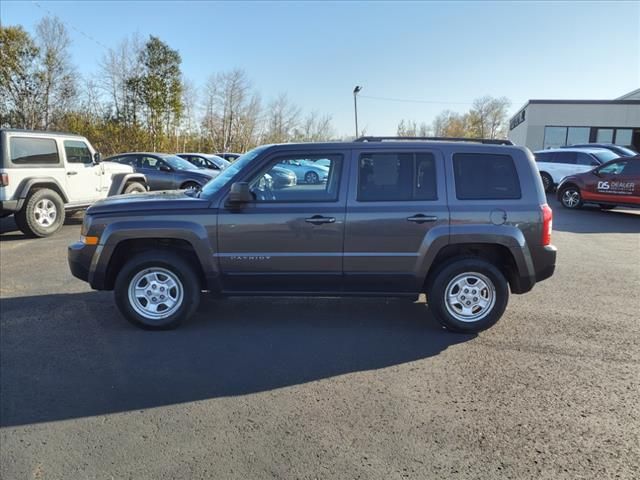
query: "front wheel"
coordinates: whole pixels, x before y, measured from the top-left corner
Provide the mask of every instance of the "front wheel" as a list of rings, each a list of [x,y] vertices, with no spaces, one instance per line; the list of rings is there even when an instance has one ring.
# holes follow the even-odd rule
[[[200,190],[201,186],[196,182],[189,181],[191,182],[189,182],[184,183],[181,187],[181,189],[189,190],[190,189]]]
[[[570,185],[563,188],[560,194],[560,199],[561,203],[565,208],[572,209],[577,209],[582,207],[583,202],[579,188],[572,185]]]
[[[136,256],[127,262],[117,276],[114,291],[115,299],[119,310],[127,320],[138,327],[154,330],[172,329],[178,327],[182,321],[190,317],[197,309],[200,299],[200,283],[192,265],[180,256],[167,251],[151,251]]]
[[[123,192],[124,194],[141,193],[145,193],[147,190],[143,184],[138,182],[129,182]]]
[[[448,330],[467,333],[475,333],[491,327],[500,319],[506,308],[509,296],[509,289],[507,281],[501,271],[490,263],[482,259],[471,257],[466,257],[451,262],[437,272],[427,293],[428,304],[436,319]]]

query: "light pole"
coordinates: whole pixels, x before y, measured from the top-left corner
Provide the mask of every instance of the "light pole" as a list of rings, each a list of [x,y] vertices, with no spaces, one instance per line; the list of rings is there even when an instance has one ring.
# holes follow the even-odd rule
[[[354,100],[354,104],[355,124],[355,128],[356,138],[358,138],[358,131],[359,133],[358,126],[357,103],[357,94],[362,90],[362,86],[355,86],[354,91],[353,89]]]

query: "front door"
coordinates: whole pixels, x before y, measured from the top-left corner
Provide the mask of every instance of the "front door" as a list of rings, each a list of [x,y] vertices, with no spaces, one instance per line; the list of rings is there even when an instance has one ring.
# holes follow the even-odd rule
[[[310,150],[279,155],[266,159],[263,168],[243,179],[249,184],[255,200],[238,208],[228,208],[222,200],[218,216],[218,255],[224,290],[228,292],[340,292],[342,288],[342,260],[345,218],[346,190],[346,170],[345,153],[341,151],[314,152]],[[299,160],[329,162],[329,174],[326,180],[316,184],[299,183],[292,185],[274,181],[275,173],[269,174],[275,166],[285,162]],[[278,174],[283,175],[279,166]]]
[[[354,151],[347,209],[344,258],[345,290],[352,292],[377,292],[414,294],[420,290],[422,279],[420,275],[420,261],[427,246],[429,231],[438,228],[448,235],[449,214],[446,200],[444,166],[441,153],[436,150],[389,149],[370,151],[365,149]]]
[[[76,140],[64,140],[63,143],[66,160],[66,190],[71,204],[76,203],[81,204],[90,203],[104,196],[101,190],[104,170],[102,165],[94,163],[92,154],[89,148],[84,141]]]
[[[589,179],[585,183],[585,188],[582,194],[583,200],[591,202],[602,202],[640,205],[640,161],[634,158],[614,161],[608,163],[596,170],[597,174],[589,175]]]
[[[140,155],[138,158],[138,166],[137,171],[144,174],[146,177],[151,190],[169,190],[177,188],[176,176],[171,167],[162,159],[154,156],[146,155]]]

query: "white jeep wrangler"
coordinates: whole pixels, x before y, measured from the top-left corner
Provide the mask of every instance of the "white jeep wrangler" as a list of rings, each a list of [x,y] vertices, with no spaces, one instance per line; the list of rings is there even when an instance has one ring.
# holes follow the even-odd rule
[[[63,224],[66,212],[84,209],[99,199],[117,194],[144,192],[148,190],[145,175],[134,172],[132,167],[112,162],[101,162],[100,154],[96,152],[86,138],[77,135],[39,131],[0,129],[0,218],[14,213],[17,226],[25,235],[37,237],[49,236],[59,230]]]

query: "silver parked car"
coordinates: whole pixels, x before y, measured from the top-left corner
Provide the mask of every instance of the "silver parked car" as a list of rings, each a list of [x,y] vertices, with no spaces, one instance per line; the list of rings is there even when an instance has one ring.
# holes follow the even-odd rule
[[[313,161],[304,159],[298,160],[286,160],[277,164],[277,166],[284,168],[294,173],[296,176],[298,183],[315,184],[326,182],[329,174],[329,167]],[[316,162],[320,162],[323,160],[319,160]]]

